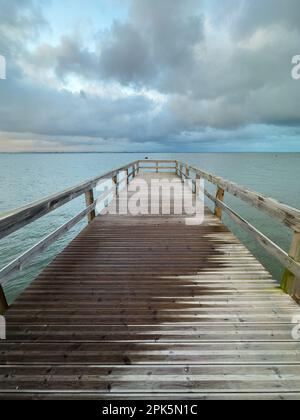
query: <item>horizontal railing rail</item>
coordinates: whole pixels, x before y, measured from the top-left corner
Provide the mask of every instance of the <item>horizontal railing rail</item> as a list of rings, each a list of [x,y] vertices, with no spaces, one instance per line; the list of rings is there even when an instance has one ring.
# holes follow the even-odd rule
[[[192,166],[190,166],[190,171],[193,171],[201,177],[220,188],[254,207],[267,213],[271,216],[295,231],[300,232],[300,210],[291,207],[273,199],[252,191],[232,182],[226,180],[203,171]]]
[[[215,185],[216,187],[216,195],[215,197],[205,189],[203,194],[215,204],[215,215],[221,219],[223,211],[237,224],[249,233],[266,251],[277,259],[283,266],[286,270],[282,282],[282,288],[296,300],[300,300],[300,210],[292,207],[253,191],[227,180],[209,173],[183,162],[176,161],[177,174],[184,179],[191,179],[195,183],[197,179],[203,179]],[[225,192],[227,192],[259,210],[264,212],[276,220],[293,230],[294,234],[289,254],[286,252],[227,205],[224,202]],[[195,179],[191,178],[191,173],[195,173]]]
[[[0,271],[0,314],[8,308],[2,286],[13,274],[23,269],[32,259],[43,251],[87,216],[89,224],[96,216],[96,205],[99,199],[104,200],[110,196],[115,189],[117,194],[121,184],[130,182],[140,171],[150,171],[157,172],[170,170],[183,179],[191,179],[197,188],[197,180],[202,178],[216,186],[216,195],[214,196],[205,189],[204,195],[215,204],[215,215],[221,220],[223,211],[237,224],[245,230],[286,268],[282,285],[283,289],[296,299],[300,299],[300,211],[263,195],[185,163],[175,160],[144,160],[136,161],[117,169],[41,200],[0,216],[0,240],[46,215],[80,196],[85,195],[86,201],[86,208],[62,226],[44,238],[37,244],[18,257]],[[289,253],[287,253],[271,240],[238,214],[223,201],[226,192],[265,213],[294,231],[293,242]],[[114,188],[94,200],[94,190],[100,180],[112,179]],[[119,180],[119,174],[125,172],[125,179]]]
[[[96,187],[97,183],[103,179],[116,177],[119,172],[125,171],[132,167],[134,168],[132,173],[127,175],[130,178],[139,162],[134,162],[131,164],[123,167],[87,181],[76,186],[45,198],[41,200],[0,216],[0,240],[51,212],[86,193]]]

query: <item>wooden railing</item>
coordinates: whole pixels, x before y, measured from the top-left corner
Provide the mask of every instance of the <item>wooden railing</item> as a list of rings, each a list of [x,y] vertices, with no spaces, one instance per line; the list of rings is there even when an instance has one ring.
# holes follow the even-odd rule
[[[249,233],[272,255],[286,268],[282,284],[283,289],[295,299],[300,300],[300,211],[284,204],[204,171],[188,164],[174,160],[139,160],[71,188],[19,209],[0,216],[0,240],[77,198],[85,194],[86,208],[81,212],[55,231],[51,233],[30,249],[10,263],[0,271],[0,314],[8,308],[2,286],[14,273],[19,271],[34,258],[83,219],[87,217],[90,224],[96,216],[96,207],[99,197],[94,200],[94,189],[100,181],[111,178],[117,193],[120,185],[126,181],[127,185],[140,171],[151,171],[157,173],[161,171],[171,171],[183,179],[191,179],[196,189],[198,185],[197,180],[202,179],[216,185],[216,195],[214,196],[205,189],[204,193],[215,205],[215,215],[221,219],[223,212]],[[289,255],[282,249],[223,202],[226,192],[242,200],[248,204],[264,212],[293,230],[294,235]],[[112,194],[112,189],[99,198],[103,200]],[[119,180],[119,173],[125,173],[125,179]]]
[[[0,215],[0,240],[6,237],[46,215],[75,199],[85,194],[86,204],[86,208],[55,231],[51,233],[16,259],[0,270],[0,314],[5,312],[8,306],[2,286],[13,274],[21,270],[37,256],[87,216],[89,224],[96,217],[95,208],[100,197],[104,201],[108,196],[112,194],[112,190],[105,192],[105,195],[94,199],[94,189],[100,181],[110,179],[114,182],[116,188],[126,180],[127,184],[139,171],[139,162],[135,161],[126,166],[117,169],[56,194],[50,196],[39,201],[5,214]],[[120,173],[126,174],[125,179],[119,181],[118,177]]]
[[[198,179],[202,179],[216,185],[216,195],[214,196],[205,189],[204,193],[215,205],[215,215],[221,219],[223,211],[236,223],[249,233],[266,251],[277,259],[282,264],[285,269],[282,285],[283,290],[299,302],[300,298],[300,210],[291,207],[275,200],[226,180],[195,167],[181,162],[176,162],[177,173],[184,179],[192,179],[190,176],[193,172],[195,176],[194,182]],[[224,198],[226,192],[240,199],[253,207],[266,213],[273,218],[293,230],[293,239],[289,254],[287,253],[271,240],[238,214],[234,210],[224,203]]]

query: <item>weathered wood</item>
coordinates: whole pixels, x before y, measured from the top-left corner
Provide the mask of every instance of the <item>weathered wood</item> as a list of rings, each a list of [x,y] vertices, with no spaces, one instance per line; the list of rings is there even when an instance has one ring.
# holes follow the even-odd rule
[[[195,185],[195,193],[197,198],[199,198],[200,192],[200,188],[201,176],[198,174],[196,174]]]
[[[183,165],[184,164],[180,164],[180,176],[182,180],[184,180]]]
[[[290,271],[286,270],[283,277],[282,286],[283,290],[295,299],[295,300],[300,301],[300,271],[298,277]],[[300,263],[300,233],[294,233],[290,250],[289,255],[292,259],[299,263]]]
[[[142,170],[153,170],[157,171],[157,170],[159,171],[155,173],[157,173],[162,170],[173,170],[174,172],[175,167],[173,166],[147,166],[143,167],[143,166],[139,168]]]
[[[259,231],[253,226],[230,208],[226,204],[212,196],[206,189],[205,191],[205,195],[218,205],[221,209],[227,213],[230,217],[233,220],[239,225],[249,232],[254,238],[257,241],[272,255],[285,267],[287,267],[296,277],[296,278],[300,277],[300,263],[297,262],[292,258],[276,244]]]
[[[105,393],[82,391],[78,390],[71,393],[67,391],[56,392],[42,391],[35,390],[30,392],[14,391],[9,391],[0,393],[0,399],[16,401],[33,400],[56,400],[61,401],[79,399],[89,401],[114,401],[116,400],[125,401],[129,399],[140,401],[154,401],[152,400],[162,401],[162,405],[166,401],[179,401],[179,405],[182,401],[228,401],[251,401],[255,400],[266,401],[294,401],[300,399],[300,392],[261,392],[257,393],[253,392],[211,392],[207,393],[195,392],[190,392],[180,393],[176,392],[168,393],[169,392],[159,393],[151,391],[145,392],[123,392],[119,393],[113,392]]]
[[[216,199],[219,201],[223,202],[224,200],[225,193],[224,189],[223,189],[219,187],[217,189],[216,195]],[[221,220],[222,218],[222,208],[216,202],[215,211],[215,216],[219,219]]]
[[[189,166],[187,163],[185,168],[186,172],[186,178],[189,178],[190,174]]]
[[[94,194],[92,189],[85,193],[86,206],[89,207],[94,204]],[[90,211],[87,216],[88,218],[88,223],[90,223],[95,219],[96,215],[95,210]]]
[[[208,342],[235,342],[276,341],[292,341],[291,332],[291,326],[288,324],[248,324],[242,325],[238,323],[224,323],[216,326],[212,329],[210,324],[203,323],[195,326],[187,325],[183,326],[177,325],[154,326],[150,331],[143,326],[135,325],[127,326],[126,331],[122,325],[110,326],[102,326],[100,331],[98,326],[89,325],[81,326],[74,326],[58,325],[44,326],[34,325],[30,326],[22,325],[11,325],[8,334],[7,339],[16,342],[65,342],[72,339],[78,342],[125,342],[129,343],[133,342],[152,343],[158,342],[163,343]],[[261,303],[271,308],[274,304],[266,301]],[[128,303],[124,301],[122,308],[127,307]],[[74,309],[78,309],[75,300],[74,305]],[[69,304],[61,302],[61,306]],[[244,306],[248,305],[245,301]],[[194,303],[195,306],[200,304]]]
[[[7,281],[13,273],[20,271],[27,264],[36,256],[38,255],[46,249],[53,243],[78,223],[92,211],[95,209],[96,203],[95,201],[93,204],[84,210],[55,231],[50,234],[42,240],[2,269],[0,271],[0,285]]]
[[[117,176],[116,174],[112,179],[112,181],[115,187],[115,191],[114,192],[117,197],[119,190],[118,174]]]
[[[159,162],[159,164],[174,164],[175,166],[176,161],[174,160],[165,160],[159,159],[161,160],[152,160],[148,159],[150,160],[139,160],[138,163],[141,164],[150,164]]]
[[[256,192],[254,192],[236,184],[201,170],[190,165],[190,170],[198,173],[201,177],[223,189],[227,192],[256,208],[267,213],[271,216],[295,231],[300,233],[300,210],[291,207]]]
[[[0,315],[3,315],[6,311],[8,309],[8,305],[4,291],[0,283]]]
[[[104,179],[110,178],[119,172],[128,169],[129,165],[107,173],[99,177],[93,179],[61,192],[53,195],[24,207],[0,216],[0,239],[5,237],[20,229],[69,202],[74,199],[82,195],[97,186],[98,182]]]
[[[16,367],[5,391],[15,393],[19,383],[28,388],[32,384],[31,389],[37,393],[42,391],[55,392],[58,385],[60,392],[71,392],[78,395],[94,392],[106,395],[120,392],[130,397],[130,393],[141,393],[141,389],[145,392],[152,393],[153,399],[158,391],[162,394],[170,392],[193,393],[202,391],[203,395],[213,392],[228,392],[228,387],[232,391],[243,392],[268,392],[274,382],[278,382],[278,392],[291,392],[299,383],[300,378],[298,373],[297,364],[289,366],[279,366],[273,370],[266,366],[255,366],[251,368],[242,365],[238,374],[235,366],[195,366],[191,365],[165,366],[116,366],[112,369],[108,366],[58,366],[54,369],[49,371],[50,365],[44,364],[40,366],[24,367]],[[10,367],[3,367],[0,371],[0,382],[5,381],[10,371]],[[70,378],[81,378],[75,383],[70,382]],[[134,375],[136,382],[131,381]],[[23,382],[27,376],[27,381]],[[278,381],[279,376],[282,380]]]

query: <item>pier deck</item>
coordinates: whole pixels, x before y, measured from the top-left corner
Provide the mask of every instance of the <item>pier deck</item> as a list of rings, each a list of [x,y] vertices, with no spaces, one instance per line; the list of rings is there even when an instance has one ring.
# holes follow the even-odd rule
[[[0,342],[0,399],[42,399],[46,398],[145,399],[222,399],[255,398],[278,399],[300,399],[300,343],[291,337],[293,315],[300,315],[299,307],[293,299],[283,292],[267,271],[211,211],[206,207],[204,223],[200,225],[186,224],[187,216],[135,216],[105,215],[97,216],[38,277],[22,294],[8,310],[5,315],[8,327],[7,340]],[[167,174],[139,174],[136,180],[171,176]]]

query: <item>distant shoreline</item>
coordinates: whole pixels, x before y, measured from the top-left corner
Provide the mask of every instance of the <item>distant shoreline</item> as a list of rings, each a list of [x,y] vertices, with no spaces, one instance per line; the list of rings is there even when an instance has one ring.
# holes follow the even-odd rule
[[[81,151],[83,152],[54,152],[48,151],[50,152],[44,151],[46,152],[0,152],[0,155],[43,155],[48,154],[46,155],[52,154],[54,155],[61,154],[65,155],[70,154],[133,154],[158,155],[165,154],[163,155],[170,154],[204,154],[300,154],[300,151],[194,151],[186,152],[182,151],[182,152],[178,151],[168,152],[163,151],[161,152],[147,152],[134,151],[130,152],[118,151],[120,152],[112,151],[107,151],[103,152],[97,151],[88,152]]]

